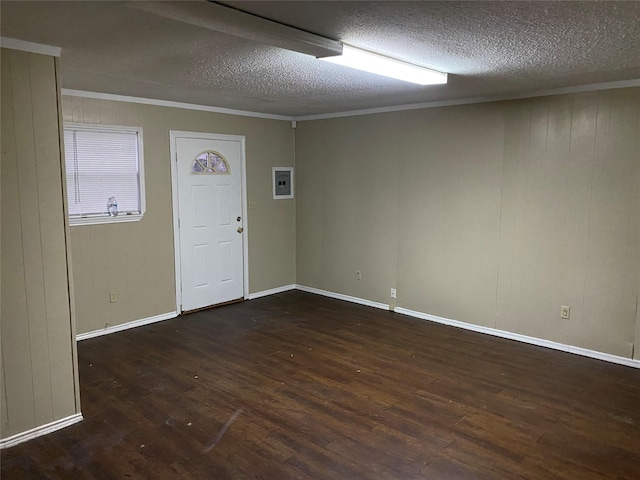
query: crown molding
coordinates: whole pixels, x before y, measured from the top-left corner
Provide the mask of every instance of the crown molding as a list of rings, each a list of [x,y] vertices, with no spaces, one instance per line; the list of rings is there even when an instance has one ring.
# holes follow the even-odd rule
[[[294,121],[302,121],[319,120],[385,113],[421,109],[494,102],[540,97],[565,94],[579,93],[593,91],[636,87],[640,86],[640,79],[639,79],[583,85],[554,89],[536,91],[517,95],[503,95],[457,99],[393,106],[348,111],[332,113],[303,116],[294,117]]]
[[[43,44],[30,42],[22,40],[5,37],[0,37],[0,46],[4,48],[51,56],[60,57],[62,48]]]
[[[505,101],[584,92],[635,87],[640,87],[640,79],[633,79],[629,80],[592,84],[531,92],[518,95],[504,95],[468,98],[383,107],[304,116],[289,116],[231,109],[219,107],[153,99],[63,88],[61,94],[71,96],[168,107],[266,119],[281,120],[292,122],[331,119],[421,109]]]
[[[115,101],[148,105],[168,107],[225,114],[266,119],[292,121],[293,117],[287,116],[247,111],[210,106],[162,100],[105,93],[61,88],[62,95],[103,100]]]

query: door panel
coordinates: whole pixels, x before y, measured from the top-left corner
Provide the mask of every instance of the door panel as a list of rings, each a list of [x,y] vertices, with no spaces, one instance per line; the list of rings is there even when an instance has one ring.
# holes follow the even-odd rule
[[[242,216],[242,145],[240,140],[201,138],[186,136],[176,138],[176,162],[178,186],[178,198],[182,310],[187,311],[242,298],[244,293],[243,263]]]
[[[231,242],[221,242],[218,247],[219,257],[220,281],[225,282],[232,281],[232,247]]]
[[[207,214],[206,187],[203,185],[192,185],[192,196],[193,222],[193,228],[206,227]]]

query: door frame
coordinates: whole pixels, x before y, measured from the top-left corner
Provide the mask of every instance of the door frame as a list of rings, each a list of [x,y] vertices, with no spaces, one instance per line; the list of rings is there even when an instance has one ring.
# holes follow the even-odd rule
[[[243,297],[246,301],[249,297],[248,232],[247,199],[246,176],[246,161],[245,136],[241,135],[216,134],[211,133],[170,130],[170,159],[172,190],[174,245],[175,278],[176,290],[176,310],[178,314],[182,313],[181,266],[181,254],[179,220],[179,200],[176,139],[181,138],[189,138],[207,140],[240,141],[241,150],[241,197],[243,221],[241,226],[243,227],[242,243],[243,261]]]

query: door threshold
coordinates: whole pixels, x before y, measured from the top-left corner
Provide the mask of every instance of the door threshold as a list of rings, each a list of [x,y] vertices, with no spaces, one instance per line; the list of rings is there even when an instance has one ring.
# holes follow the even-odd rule
[[[233,304],[240,303],[244,301],[244,298],[240,297],[240,298],[220,303],[194,309],[182,312],[182,315],[185,315],[211,309],[228,305]]]

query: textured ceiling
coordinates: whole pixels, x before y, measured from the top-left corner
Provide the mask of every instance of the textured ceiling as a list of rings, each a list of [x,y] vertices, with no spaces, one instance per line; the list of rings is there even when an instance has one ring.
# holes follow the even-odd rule
[[[519,95],[537,91],[595,83],[640,79],[640,2],[517,1],[513,2],[371,2],[287,1],[225,2],[235,8],[340,41],[450,73],[447,86],[419,86],[318,61],[312,57],[165,18],[127,6],[127,2],[33,2],[1,0],[1,36],[62,47],[61,66],[62,86],[66,88],[174,101],[291,116],[303,116],[361,109],[468,98]]]

